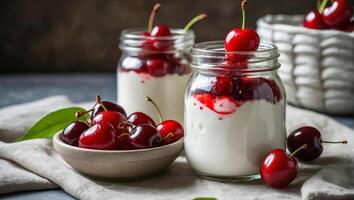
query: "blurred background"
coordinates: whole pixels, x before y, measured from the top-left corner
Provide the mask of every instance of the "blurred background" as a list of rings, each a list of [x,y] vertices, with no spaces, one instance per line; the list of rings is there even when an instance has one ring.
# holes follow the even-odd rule
[[[163,0],[159,1],[143,0],[65,0],[58,1],[49,0],[1,0],[0,5],[0,58],[1,62],[0,73],[54,73],[77,72],[114,72],[120,55],[118,47],[120,33],[123,29],[135,27],[146,27],[150,11],[154,4],[158,2],[162,4],[162,8],[158,14],[157,22],[173,27],[181,28],[193,17],[202,12],[208,13],[208,18],[193,27],[197,36],[197,42],[211,40],[219,40],[224,38],[229,29],[235,26],[240,26],[241,22],[240,0],[215,0],[211,1],[201,0]],[[305,13],[316,6],[316,0],[249,0],[249,4],[247,16],[247,25],[254,28],[258,18],[267,14],[298,14]]]

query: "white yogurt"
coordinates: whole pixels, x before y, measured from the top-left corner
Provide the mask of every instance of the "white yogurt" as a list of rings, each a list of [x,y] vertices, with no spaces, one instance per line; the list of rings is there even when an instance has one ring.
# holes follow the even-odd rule
[[[146,101],[145,98],[147,96],[151,97],[159,106],[165,119],[173,119],[183,124],[184,108],[184,98],[185,88],[190,75],[183,75],[181,76],[176,74],[163,76],[164,77],[153,77],[147,74],[137,73],[133,71],[127,72],[121,72],[118,73],[118,103],[125,108],[128,115],[137,111],[143,112],[151,116],[158,123],[158,116],[156,111],[152,104]]]
[[[208,108],[193,97],[188,97],[186,101],[185,124],[186,133],[185,138],[185,153],[189,163],[197,172],[212,176],[229,177],[245,176],[258,174],[261,161],[270,150],[276,148],[285,148],[286,131],[285,128],[285,114],[283,106],[281,102],[273,104],[264,100],[259,100],[247,101],[237,108],[235,112],[225,115],[221,115]]]

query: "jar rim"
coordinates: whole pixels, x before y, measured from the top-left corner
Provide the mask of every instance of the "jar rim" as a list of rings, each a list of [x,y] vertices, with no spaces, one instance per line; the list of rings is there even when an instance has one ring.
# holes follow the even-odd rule
[[[192,58],[192,68],[199,70],[216,70],[238,72],[254,72],[269,71],[277,69],[281,66],[280,65],[277,60],[279,56],[278,49],[274,44],[261,42],[257,50],[253,51],[240,51],[226,52],[224,45],[224,41],[218,40],[220,41],[211,41],[199,43],[194,45],[191,52]],[[244,58],[239,62],[230,62],[228,58],[229,55],[234,56],[238,56]]]
[[[173,52],[180,49],[186,49],[186,48],[190,50],[194,44],[195,36],[193,29],[186,32],[182,29],[175,28],[171,28],[170,31],[172,35],[170,36],[162,36],[156,37],[143,35],[147,28],[129,28],[131,29],[126,29],[121,32],[119,48],[123,50],[134,51],[140,51],[145,41],[153,40],[159,42],[173,43],[175,48],[164,52],[164,53]],[[162,53],[157,51],[148,51],[148,53]]]
[[[170,30],[172,34],[171,36],[158,36],[160,37],[148,36],[141,34],[146,31],[146,28],[129,28],[131,29],[126,29],[121,32],[121,35],[120,39],[147,39],[145,40],[152,39],[171,40],[176,40],[187,37],[190,38],[194,39],[195,38],[194,31],[192,30],[188,30],[186,33],[183,29],[177,28],[171,28]]]
[[[219,54],[225,56],[226,53],[229,54],[245,55],[267,53],[277,54],[278,50],[277,46],[271,43],[267,43],[261,42],[258,49],[255,51],[238,51],[226,52],[225,48],[224,47],[224,41],[220,40],[216,40],[218,41],[211,41],[198,43],[193,46],[192,51],[197,52],[206,53],[210,53]],[[222,44],[222,48],[218,47],[217,49],[216,46],[220,46],[220,44]],[[207,49],[208,46],[209,48],[214,47],[211,49]]]

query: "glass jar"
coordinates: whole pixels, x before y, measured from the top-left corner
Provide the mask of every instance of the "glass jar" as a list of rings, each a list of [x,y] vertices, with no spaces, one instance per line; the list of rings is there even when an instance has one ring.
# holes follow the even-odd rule
[[[145,97],[149,96],[156,102],[163,114],[164,118],[169,119],[173,119],[183,123],[184,109],[184,105],[183,101],[186,86],[191,74],[190,62],[190,58],[189,54],[194,42],[195,37],[193,31],[184,32],[182,29],[171,29],[172,36],[153,37],[144,35],[144,29],[129,29],[122,32],[120,40],[120,48],[122,51],[122,55],[118,65],[117,75],[118,89],[118,103],[124,107],[128,114],[138,111],[148,114],[157,122],[158,118],[155,108],[150,103],[146,101]]]
[[[185,97],[185,153],[191,167],[199,174],[209,179],[227,181],[247,181],[259,178],[259,169],[261,161],[270,150],[276,148],[284,149],[286,140],[285,115],[286,98],[283,85],[276,71],[280,66],[277,60],[279,55],[276,45],[261,43],[257,51],[251,52],[234,52],[226,54],[223,41],[198,43],[192,50],[192,67],[194,72],[187,86]],[[228,55],[241,62],[233,63],[226,60]]]

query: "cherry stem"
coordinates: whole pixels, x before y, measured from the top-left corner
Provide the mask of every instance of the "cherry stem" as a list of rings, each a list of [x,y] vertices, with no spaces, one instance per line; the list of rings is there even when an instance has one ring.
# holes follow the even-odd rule
[[[156,14],[159,10],[161,6],[161,4],[155,4],[152,10],[149,18],[148,27],[148,32],[150,33],[152,29],[154,21]]]
[[[85,116],[85,114],[86,114],[91,111],[87,111],[85,112],[77,112],[76,111],[75,116],[78,120],[79,119],[81,118],[85,121],[83,122],[89,126],[91,125],[89,123]]]
[[[334,141],[327,141],[321,140],[321,143],[325,143],[336,144],[347,144],[348,142],[346,140],[333,142]]]
[[[101,99],[100,95],[96,95],[96,101],[99,105],[100,103],[100,106],[105,110],[103,111],[108,111],[108,110],[103,104],[101,100]]]
[[[248,5],[247,0],[243,0],[241,4],[242,16],[242,30],[245,28],[246,24],[246,13],[247,3]]]
[[[291,154],[290,153],[290,157],[292,157],[298,152],[302,150],[307,148],[308,146],[309,145],[305,144],[303,145],[297,149]]]
[[[171,132],[169,134],[157,141],[160,142],[161,142],[169,138],[174,136],[174,134],[175,133]]]
[[[318,11],[321,5],[322,1],[323,0],[317,0],[317,4],[316,5]]]
[[[160,122],[160,124],[163,120],[162,114],[160,109],[158,105],[148,96],[145,97],[146,101],[147,101],[151,102],[154,106],[158,113]]]
[[[134,127],[136,126],[132,123],[128,121],[122,121],[118,126],[118,128],[121,128],[121,125],[124,124]]]
[[[319,11],[320,14],[322,14],[324,9],[325,9],[325,8],[327,4],[328,0],[323,0],[320,6],[318,11]]]
[[[203,19],[207,18],[207,15],[204,13],[201,14],[195,17],[189,22],[188,23],[184,28],[184,30],[183,28],[184,32],[186,32],[197,22]]]

